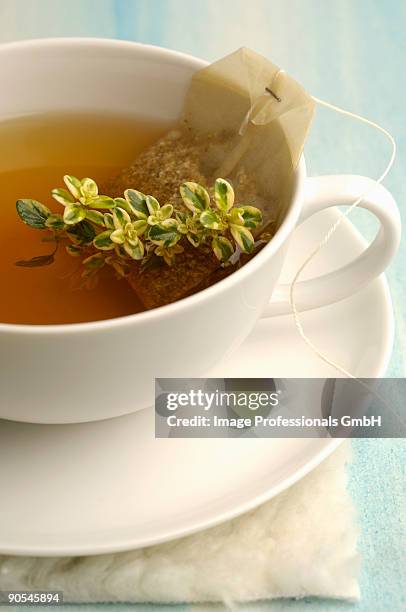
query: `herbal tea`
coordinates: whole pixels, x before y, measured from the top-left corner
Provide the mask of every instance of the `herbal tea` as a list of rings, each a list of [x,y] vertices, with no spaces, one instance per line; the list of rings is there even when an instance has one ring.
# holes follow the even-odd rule
[[[30,197],[17,196],[16,212],[25,225],[30,227],[48,248],[48,252],[33,255],[34,238],[24,241],[26,249],[31,251],[31,257],[16,260],[12,276],[20,279],[18,285],[25,292],[28,286],[22,280],[21,272],[34,284],[32,290],[38,298],[29,321],[45,323],[104,319],[165,305],[192,294],[216,282],[242,265],[270,239],[269,227],[264,232],[262,211],[252,203],[265,204],[254,177],[248,175],[243,166],[231,176],[237,192],[229,181],[219,177],[214,179],[207,163],[214,151],[217,158],[221,156],[232,171],[226,149],[229,135],[224,132],[206,135],[193,134],[183,122],[157,139],[158,126],[143,126],[131,119],[131,128],[122,133],[124,119],[100,117],[101,125],[97,127],[97,118],[87,119],[69,116],[70,125],[66,125],[67,118],[52,118],[54,125],[39,130],[44,164],[37,167],[27,160],[16,170],[2,173],[6,194],[14,201],[16,190],[31,182],[39,195],[59,169],[63,180],[51,189],[52,199],[59,205],[59,209],[30,192]],[[90,163],[82,165],[78,154],[75,164],[88,177],[80,179],[72,173],[74,154],[73,133],[92,143],[87,154]],[[15,248],[23,238],[11,232],[7,252],[15,257]],[[46,165],[46,154],[51,159],[51,150],[63,151],[67,158],[61,171],[64,159],[57,155]],[[22,140],[27,142],[29,120],[37,131],[36,118],[27,119]],[[117,163],[117,168],[107,164],[104,151]],[[131,152],[131,163],[124,159],[123,148]],[[111,143],[121,145],[121,151],[115,151],[107,136],[111,132]],[[18,141],[18,131],[9,130]],[[57,307],[62,297],[64,303],[60,311]],[[127,281],[118,286],[118,278]]]
[[[44,241],[45,233],[31,228],[23,224],[16,213],[16,200],[28,197],[42,202],[55,212],[60,207],[50,196],[51,189],[61,183],[63,175],[91,176],[101,183],[129,164],[137,155],[166,131],[168,126],[161,124],[153,124],[133,117],[69,113],[26,116],[0,122],[0,140],[3,153],[0,159],[0,179],[2,236],[1,241],[0,272],[2,280],[2,296],[0,302],[0,323],[49,324],[73,323],[106,319],[131,314],[144,309],[128,283],[118,280],[112,269],[106,267],[101,273],[100,281],[92,288],[85,287],[80,281],[80,262],[68,255],[64,247],[59,248],[52,265],[37,267],[18,267],[15,262],[51,253],[55,243]]]

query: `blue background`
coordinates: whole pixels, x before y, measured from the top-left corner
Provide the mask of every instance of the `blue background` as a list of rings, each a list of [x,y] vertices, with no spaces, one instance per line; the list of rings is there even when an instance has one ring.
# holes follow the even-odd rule
[[[396,198],[403,216],[405,209],[406,126],[405,115],[406,3],[401,0],[39,0],[0,0],[0,41],[56,36],[90,36],[126,39],[163,46],[193,54],[208,60],[214,60],[241,46],[248,46],[267,56],[297,79],[314,95],[364,115],[383,125],[395,135],[399,149],[396,165],[386,183]],[[265,609],[319,610],[396,611],[406,610],[406,495],[405,446],[403,440],[357,440],[353,442],[355,458],[350,470],[350,488],[357,507],[361,527],[360,548],[363,558],[361,582],[362,601],[356,605],[324,601],[284,602],[266,605]],[[309,174],[350,172],[378,177],[385,166],[390,153],[389,146],[382,136],[353,121],[319,109],[306,150]],[[406,250],[403,243],[396,260],[388,272],[396,320],[396,340],[388,375],[405,377],[406,335],[406,285],[403,280],[406,261]],[[362,211],[357,211],[353,218],[368,238],[374,235],[375,223]],[[156,606],[137,606],[137,612],[156,610]],[[133,606],[119,606],[122,612]],[[188,606],[175,609],[190,610]]]

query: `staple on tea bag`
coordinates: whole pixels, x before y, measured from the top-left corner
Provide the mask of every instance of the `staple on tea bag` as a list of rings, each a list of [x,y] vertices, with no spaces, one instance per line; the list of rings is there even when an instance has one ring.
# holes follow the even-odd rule
[[[314,110],[314,102],[301,86],[267,59],[246,48],[243,48],[196,72],[192,78],[186,97],[179,129],[170,132],[162,139],[151,146],[113,180],[104,187],[103,191],[113,196],[121,195],[125,189],[131,187],[155,196],[163,203],[168,201],[182,207],[178,189],[183,181],[198,181],[209,189],[216,177],[230,179],[235,190],[237,203],[253,205],[262,210],[264,222],[261,229],[273,234],[290,199],[293,173],[298,163],[310,125]],[[136,263],[129,280],[141,300],[147,308],[163,305],[186,296],[231,272],[235,265],[219,271],[220,264],[209,249],[205,251],[186,244],[185,252],[177,255],[175,265],[170,267],[163,262],[141,272]]]

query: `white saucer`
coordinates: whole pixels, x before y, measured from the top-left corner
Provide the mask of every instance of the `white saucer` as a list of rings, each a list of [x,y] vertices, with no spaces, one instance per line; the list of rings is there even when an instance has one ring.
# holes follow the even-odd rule
[[[36,555],[81,555],[118,551],[150,545],[206,528],[240,514],[272,497],[311,470],[337,446],[338,440],[316,439],[155,439],[153,411],[147,411],[108,421],[77,425],[45,426],[0,421],[0,553]],[[383,375],[388,362],[393,341],[393,319],[390,297],[386,281],[383,277],[356,295],[344,302],[302,315],[306,330],[313,340],[333,358],[356,374],[365,377]],[[245,377],[336,376],[335,372],[313,355],[297,334],[290,316],[260,321],[251,335],[235,354],[212,372],[213,376]],[[363,241],[350,223],[346,221],[313,266],[313,273],[331,269],[351,258],[363,248]],[[330,210],[310,220],[296,232],[288,259],[290,264],[283,274],[285,281],[339,212]]]

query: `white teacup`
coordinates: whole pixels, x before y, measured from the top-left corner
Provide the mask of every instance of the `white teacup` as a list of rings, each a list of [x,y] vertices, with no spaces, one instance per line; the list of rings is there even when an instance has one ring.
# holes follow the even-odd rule
[[[383,186],[375,186],[371,179],[357,176],[337,176],[306,178],[305,162],[303,158],[296,172],[290,206],[281,225],[272,241],[244,267],[220,282],[192,296],[154,310],[111,320],[87,323],[43,326],[0,324],[0,418],[39,423],[67,423],[97,420],[126,414],[151,405],[154,397],[154,377],[200,377],[244,340],[260,317],[290,312],[287,287],[277,284],[291,235],[298,223],[327,207],[342,204],[347,205],[370,188],[374,188],[361,205],[375,214],[382,224],[375,240],[355,261],[329,274],[299,283],[296,292],[298,306],[303,310],[332,303],[353,294],[383,272],[396,252],[400,238],[400,219],[393,197]],[[71,110],[112,111],[125,114],[134,112],[152,119],[175,120],[181,110],[185,93],[193,72],[205,65],[202,60],[164,49],[127,42],[92,39],[49,39],[0,45],[0,120],[10,114]]]

